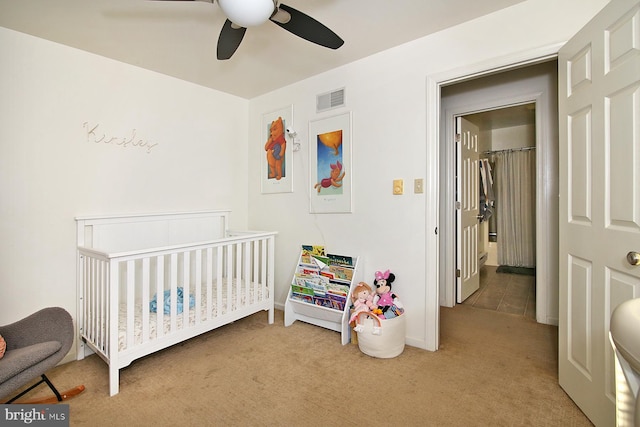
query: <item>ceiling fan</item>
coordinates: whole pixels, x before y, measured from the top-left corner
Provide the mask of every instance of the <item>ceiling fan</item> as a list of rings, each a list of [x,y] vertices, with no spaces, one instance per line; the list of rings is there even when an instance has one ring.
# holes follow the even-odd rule
[[[257,26],[269,21],[274,23],[293,34],[313,43],[332,49],[337,49],[343,45],[344,41],[330,29],[315,19],[289,6],[280,3],[276,0],[217,0],[220,7],[227,17],[219,36],[217,47],[217,59],[222,60],[229,59],[237,50],[245,34],[247,27]],[[214,0],[209,0],[212,4]]]

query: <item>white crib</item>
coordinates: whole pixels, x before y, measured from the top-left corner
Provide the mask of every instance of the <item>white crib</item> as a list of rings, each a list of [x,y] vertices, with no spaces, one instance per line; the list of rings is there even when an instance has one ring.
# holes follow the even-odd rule
[[[119,393],[119,370],[137,359],[262,310],[267,310],[270,325],[274,320],[274,245],[276,232],[239,232],[227,231],[229,211],[207,211],[202,212],[80,217],[76,218],[78,265],[77,269],[78,301],[77,321],[79,337],[77,359],[81,359],[94,351],[109,365],[110,396]],[[158,310],[149,309],[155,301]]]

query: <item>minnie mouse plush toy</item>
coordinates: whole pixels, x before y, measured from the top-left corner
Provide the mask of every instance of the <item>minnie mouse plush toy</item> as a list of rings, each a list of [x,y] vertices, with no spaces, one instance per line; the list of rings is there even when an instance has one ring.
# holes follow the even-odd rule
[[[388,270],[384,272],[376,271],[375,276],[374,284],[376,287],[376,295],[373,302],[377,306],[378,310],[375,311],[381,319],[387,319],[399,316],[404,312],[402,305],[398,299],[397,295],[391,292],[392,283],[395,279],[395,275]]]

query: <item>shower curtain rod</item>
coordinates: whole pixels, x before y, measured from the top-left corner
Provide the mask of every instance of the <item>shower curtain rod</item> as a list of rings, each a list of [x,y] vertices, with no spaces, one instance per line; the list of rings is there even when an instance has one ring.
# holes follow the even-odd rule
[[[534,146],[530,146],[532,147],[525,147],[519,148],[507,149],[491,151],[486,151],[482,153],[484,154],[492,154],[509,152],[533,150],[537,148]]]

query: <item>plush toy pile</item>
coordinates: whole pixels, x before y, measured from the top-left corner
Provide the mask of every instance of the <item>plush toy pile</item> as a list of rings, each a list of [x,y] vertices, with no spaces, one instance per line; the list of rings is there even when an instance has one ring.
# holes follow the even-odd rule
[[[382,272],[376,270],[374,284],[377,287],[375,293],[370,286],[364,282],[360,282],[354,289],[352,295],[353,311],[349,322],[354,325],[354,330],[360,333],[363,329],[361,319],[368,317],[375,320],[375,324],[373,330],[373,334],[377,335],[381,334],[381,320],[394,318],[404,313],[404,309],[396,294],[391,291],[392,287],[392,283],[395,279],[395,275],[388,270]]]

